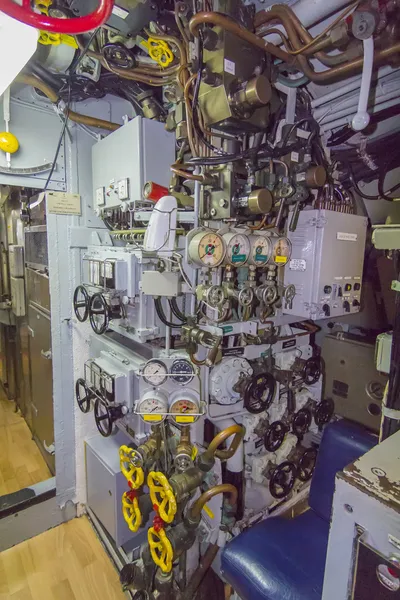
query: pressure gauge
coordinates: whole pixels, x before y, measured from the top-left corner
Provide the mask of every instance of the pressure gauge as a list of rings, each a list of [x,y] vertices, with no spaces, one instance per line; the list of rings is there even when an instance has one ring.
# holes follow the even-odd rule
[[[267,237],[255,235],[252,239],[252,243],[251,247],[250,258],[252,263],[257,266],[262,266],[266,265],[270,258],[272,253],[272,247],[270,239]]]
[[[273,242],[272,257],[272,261],[278,266],[283,266],[289,261],[292,251],[292,247],[291,243],[288,238],[284,237],[275,238]]]
[[[168,371],[166,365],[161,361],[154,359],[147,361],[142,371],[143,378],[145,382],[155,387],[161,386],[166,380],[168,375]]]
[[[154,422],[152,423],[162,422],[165,418],[168,411],[168,400],[165,394],[157,390],[153,390],[146,392],[138,402],[136,406],[136,411],[145,422]]]
[[[213,268],[219,266],[223,261],[225,254],[225,243],[221,236],[217,233],[210,231],[206,232],[200,231],[191,238],[189,245],[189,256],[192,262],[199,266]]]
[[[226,245],[226,253],[225,258],[227,263],[236,267],[244,265],[248,260],[250,253],[250,240],[246,235],[238,233],[230,232],[222,236]]]
[[[176,383],[183,385],[190,383],[194,376],[194,369],[192,364],[188,360],[184,359],[176,359],[172,364],[170,369],[171,379]]]
[[[200,405],[198,397],[193,390],[184,390],[177,392],[170,397],[170,404],[169,411],[174,421],[178,424],[182,424],[193,423],[199,416],[199,405]]]

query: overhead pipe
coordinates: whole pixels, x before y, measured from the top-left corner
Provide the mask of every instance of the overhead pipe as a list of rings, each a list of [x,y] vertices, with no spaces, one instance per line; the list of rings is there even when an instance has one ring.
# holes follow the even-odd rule
[[[345,126],[350,124],[352,119],[351,114],[349,116],[337,119],[334,121],[321,125],[320,129],[321,133],[324,133],[340,127]],[[371,113],[374,114],[378,113],[388,108],[395,106],[400,103],[400,95],[398,97],[392,100],[379,104],[371,109]]]

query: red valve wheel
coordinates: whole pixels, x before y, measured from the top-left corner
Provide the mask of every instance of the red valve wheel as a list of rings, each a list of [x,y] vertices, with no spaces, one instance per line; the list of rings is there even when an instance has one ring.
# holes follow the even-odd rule
[[[0,0],[0,11],[17,20],[38,29],[53,32],[73,35],[80,34],[93,30],[105,23],[111,15],[114,3],[114,0],[100,0],[97,9],[88,15],[76,18],[70,19],[55,18],[42,14],[35,13],[28,4],[28,0],[24,0],[22,7],[12,0]]]

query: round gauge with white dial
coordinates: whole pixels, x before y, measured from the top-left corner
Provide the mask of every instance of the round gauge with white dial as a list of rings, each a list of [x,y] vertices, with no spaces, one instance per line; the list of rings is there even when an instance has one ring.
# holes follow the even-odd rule
[[[223,261],[225,254],[225,244],[223,239],[218,233],[211,231],[206,232],[202,231],[193,236],[189,243],[189,256],[192,261],[199,266],[205,266],[211,268],[218,267]]]
[[[291,243],[287,237],[283,237],[273,239],[272,257],[272,261],[278,266],[283,266],[289,261],[292,251],[292,247]]]
[[[174,421],[179,424],[191,423],[197,420],[200,411],[199,408],[199,401],[196,393],[190,390],[184,391],[183,390],[173,395],[170,399],[170,404],[169,411]]]
[[[266,265],[269,260],[271,256],[272,250],[271,240],[267,237],[254,235],[252,239],[250,258],[252,263],[257,266],[262,266]]]
[[[238,267],[244,265],[248,260],[250,252],[250,240],[245,234],[230,232],[223,236],[226,246],[226,252],[225,259],[228,264]]]
[[[155,359],[150,359],[144,366],[142,372],[142,376],[146,383],[155,387],[161,386],[166,380],[168,375],[168,370],[166,366],[162,361]]]
[[[145,422],[162,422],[166,417],[166,413],[168,413],[168,400],[165,394],[156,390],[145,392],[141,399],[137,402],[136,411]]]
[[[181,385],[185,385],[191,382],[194,376],[194,367],[187,359],[181,358],[174,360],[170,368],[170,372],[171,378],[174,382]]]

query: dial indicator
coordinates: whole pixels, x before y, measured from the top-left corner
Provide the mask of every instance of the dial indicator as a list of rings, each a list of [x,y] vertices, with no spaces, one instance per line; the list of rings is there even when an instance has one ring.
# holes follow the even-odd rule
[[[147,391],[138,402],[137,407],[137,411],[145,422],[160,422],[164,420],[168,411],[168,401],[166,396],[162,393],[158,391]]]
[[[196,264],[200,266],[206,266],[212,268],[219,266],[223,261],[225,254],[225,245],[223,239],[218,233],[211,231],[206,232],[202,231],[193,236],[189,245],[189,255],[191,260]]]
[[[284,237],[280,237],[275,239],[273,243],[272,258],[273,262],[278,266],[283,266],[289,261],[292,251],[292,247],[291,243],[288,238]]]
[[[169,411],[174,421],[178,424],[183,424],[192,423],[197,420],[199,413],[199,401],[194,392],[190,390],[178,392],[175,394],[170,405]]]
[[[253,264],[257,266],[264,266],[269,260],[271,256],[272,251],[270,239],[266,237],[260,236],[254,236],[252,244],[250,257]]]
[[[142,372],[143,378],[149,385],[156,387],[161,386],[165,382],[167,378],[168,372],[166,365],[161,361],[154,359],[147,361],[144,367]]]
[[[226,260],[230,265],[238,267],[244,265],[247,261],[249,257],[250,253],[250,240],[246,235],[238,233],[228,233],[223,236],[226,244]]]
[[[170,369],[171,379],[175,382],[179,384],[184,385],[188,384],[193,379],[194,375],[194,369],[192,364],[188,360],[184,359],[176,359],[173,363]]]

